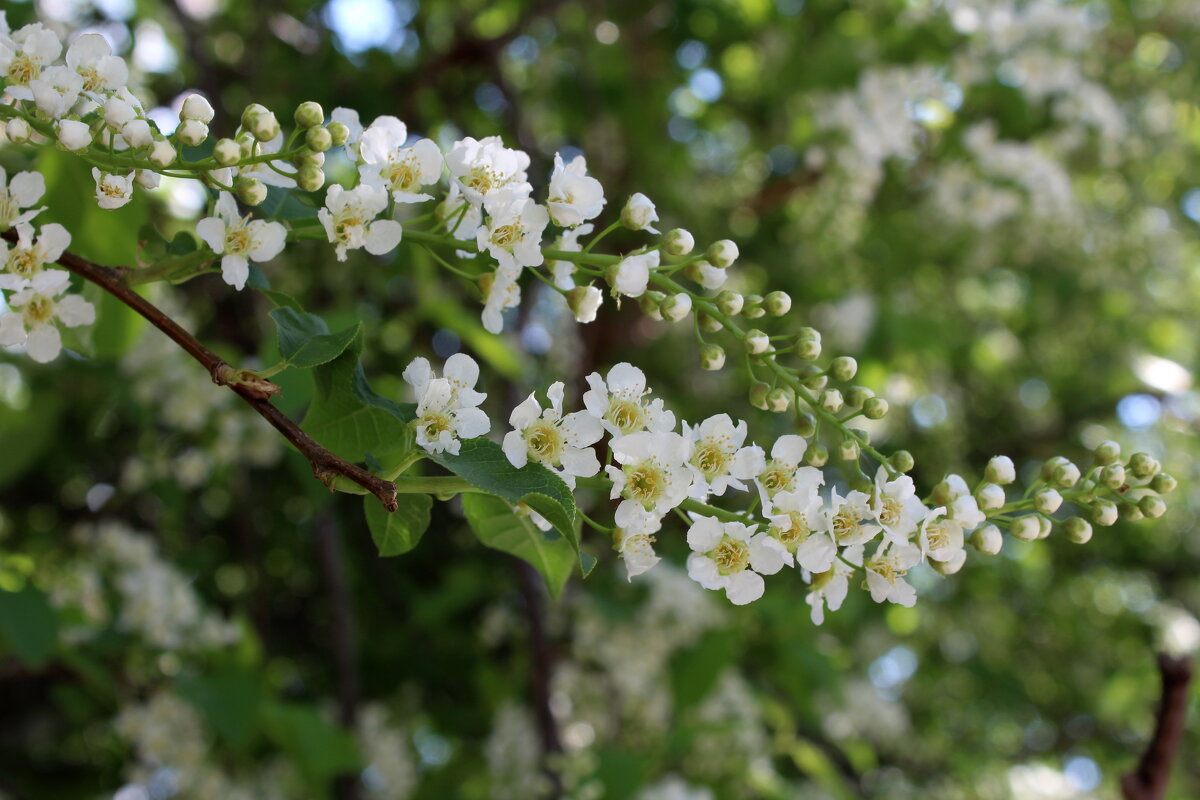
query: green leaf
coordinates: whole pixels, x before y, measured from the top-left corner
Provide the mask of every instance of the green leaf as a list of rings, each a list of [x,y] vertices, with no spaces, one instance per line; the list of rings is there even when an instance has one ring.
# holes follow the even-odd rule
[[[313,402],[303,422],[303,429],[324,446],[341,457],[354,462],[363,462],[369,451],[388,472],[408,462],[415,446],[412,428],[407,423],[413,416],[411,407],[398,404],[377,394],[371,389],[359,360],[362,343],[361,326],[346,348],[338,357],[313,369],[315,388]]]
[[[44,665],[56,651],[58,643],[58,624],[56,615],[44,593],[30,585],[17,592],[0,591],[0,638],[25,666],[32,669],[37,669]]]
[[[269,286],[265,285],[261,287],[253,287],[270,300],[274,306],[291,308],[299,312],[303,312],[302,306],[296,299],[285,293],[269,289]]]
[[[214,731],[233,749],[242,751],[251,743],[257,730],[259,711],[264,698],[264,692],[260,677],[243,666],[230,664],[220,667],[210,675],[183,677],[176,684],[179,694],[201,711]]]
[[[279,307],[268,313],[276,325],[279,341],[279,348],[282,359],[291,366],[307,369],[327,363],[340,355],[361,334],[361,325],[351,327],[337,333],[330,333],[327,325],[319,316],[288,307]]]
[[[308,195],[298,192],[294,189],[287,189],[279,187],[268,187],[266,199],[257,207],[257,215],[265,218],[277,220],[294,220],[315,219],[317,215],[316,207]]]
[[[469,525],[483,544],[517,557],[531,564],[543,577],[552,596],[557,598],[575,566],[577,554],[563,537],[550,538],[536,527],[527,516],[517,516],[503,499],[484,494],[464,494],[463,506]]]
[[[322,782],[341,774],[356,771],[361,766],[356,742],[352,735],[328,722],[312,707],[298,704],[273,702],[262,707],[261,721],[267,736],[290,755],[297,766],[307,777],[316,782]]]
[[[388,513],[373,495],[364,498],[365,514],[371,534],[381,557],[401,555],[413,549],[419,542],[429,524],[432,499],[428,494],[402,494],[398,496],[398,508],[393,512]]]

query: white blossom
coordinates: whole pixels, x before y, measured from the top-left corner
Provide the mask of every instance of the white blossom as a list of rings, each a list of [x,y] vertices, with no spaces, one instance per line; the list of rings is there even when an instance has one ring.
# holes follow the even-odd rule
[[[881,603],[886,601],[908,607],[914,606],[916,599],[916,593],[914,588],[903,579],[907,571],[921,561],[921,551],[913,544],[896,544],[885,540],[879,545],[874,553],[863,565],[866,572],[867,586],[874,602]]]
[[[14,31],[10,37],[0,37],[0,75],[6,80],[5,93],[18,100],[35,100],[30,86],[31,82],[39,78],[43,70],[57,59],[62,49],[61,42],[56,34],[39,23],[33,23]]]
[[[487,251],[496,259],[502,269],[516,270],[541,265],[544,259],[541,248],[541,239],[544,231],[549,222],[549,215],[546,209],[527,196],[515,193],[511,188],[492,192],[485,204],[488,215],[487,222],[478,228],[475,236],[479,251]]]
[[[849,578],[854,572],[850,566],[834,559],[829,569],[819,573],[812,573],[811,578],[810,590],[806,597],[806,602],[811,606],[811,619],[814,624],[819,625],[823,624],[825,607],[832,611],[838,611],[848,594]]]
[[[945,507],[938,507],[931,510],[922,522],[920,526],[917,542],[922,555],[932,560],[946,563],[953,562],[964,550],[964,534],[962,522],[946,517],[947,511]]]
[[[103,209],[116,209],[124,206],[133,198],[133,182],[136,172],[131,172],[123,176],[109,173],[103,173],[97,168],[93,167],[92,172],[93,177],[96,182],[96,197],[99,207]]]
[[[547,203],[550,216],[557,225],[567,228],[577,226],[599,215],[606,203],[602,185],[598,180],[586,174],[586,159],[581,155],[576,156],[570,163],[565,165],[560,154],[556,153],[549,188]]]
[[[0,240],[0,259],[7,274],[0,276],[0,288],[11,289],[24,288],[24,284],[43,270],[44,265],[56,262],[70,244],[71,236],[61,224],[53,223],[42,226],[35,240],[33,227],[26,222],[16,226],[18,242],[10,246],[7,241]]]
[[[647,289],[651,269],[656,269],[659,265],[660,253],[656,249],[645,253],[627,256],[607,270],[606,276],[612,288],[614,294],[619,294],[634,298],[640,297]]]
[[[613,484],[610,499],[624,498],[622,505],[634,504],[661,516],[687,499],[691,475],[686,465],[687,443],[679,434],[667,431],[663,432],[640,431],[613,440],[611,446],[614,458],[620,466],[609,466],[605,468]]]
[[[603,302],[603,293],[597,286],[589,285],[585,287],[581,286],[571,290],[567,301],[574,314],[577,322],[585,324],[595,321],[599,309]]]
[[[499,269],[492,273],[490,283],[483,281],[486,287],[484,291],[484,309],[482,313],[482,324],[489,333],[498,334],[503,330],[503,311],[518,307],[521,302],[521,290],[518,280],[519,273],[515,273],[511,270]]]
[[[326,232],[329,242],[334,243],[338,261],[346,261],[348,250],[362,248],[372,255],[383,255],[394,249],[400,242],[402,235],[402,224],[392,219],[375,219],[387,206],[387,195],[384,189],[361,184],[353,189],[347,190],[336,183],[327,189],[325,206],[318,211],[318,217]]]
[[[621,221],[627,227],[634,230],[643,230],[653,233],[660,233],[651,224],[659,220],[654,203],[645,195],[641,193],[635,193],[630,197],[621,214]]]
[[[829,532],[838,545],[842,547],[850,547],[863,544],[875,538],[883,528],[876,521],[876,516],[871,507],[871,497],[862,491],[852,490],[843,498],[835,487],[831,493],[830,504],[823,510],[824,519],[823,529]]]
[[[359,146],[361,163],[359,169],[363,182],[390,191],[395,203],[417,203],[432,199],[432,195],[419,191],[422,187],[437,183],[440,178],[443,166],[443,159],[440,149],[431,139],[423,138],[408,147],[404,147],[408,137],[407,128],[403,122],[393,116],[380,116],[363,132]]]
[[[647,571],[657,564],[661,559],[653,550],[654,535],[661,527],[661,517],[633,503],[621,503],[615,513],[614,546],[625,564],[628,580]]]
[[[736,605],[744,605],[762,597],[765,586],[762,576],[777,573],[785,564],[783,548],[777,540],[751,526],[738,522],[722,522],[712,517],[698,516],[690,527],[687,534],[688,545],[694,551],[687,557],[688,576],[708,590],[724,590],[728,599]]]
[[[773,513],[769,518],[771,524],[767,532],[782,545],[786,554],[785,560],[789,565],[793,562],[813,573],[821,573],[830,569],[837,552],[837,544],[822,512],[821,499],[818,493],[816,484],[811,481],[795,490],[777,494],[773,500]]]
[[[514,196],[527,196],[531,191],[526,172],[530,162],[529,155],[521,151],[504,147],[500,137],[493,136],[479,140],[467,137],[455,143],[444,159],[451,176],[471,202],[477,205],[492,198],[497,193],[508,188]]]
[[[920,523],[925,517],[928,510],[917,496],[915,486],[911,477],[904,474],[889,480],[887,470],[881,466],[876,473],[874,496],[871,505],[875,518],[882,527],[885,535],[892,541],[899,543],[909,541]]]
[[[546,393],[551,405],[543,411],[534,392],[513,410],[509,420],[514,429],[504,436],[503,449],[513,467],[521,468],[531,459],[557,473],[569,487],[574,488],[576,477],[591,477],[599,471],[600,465],[592,446],[603,436],[603,429],[597,419],[583,410],[563,415],[564,382],[559,381],[551,385]]]
[[[625,361],[611,368],[604,380],[599,373],[591,373],[586,379],[590,389],[584,393],[583,400],[586,410],[600,420],[605,430],[614,437],[619,437],[646,429],[656,433],[674,430],[676,420],[673,412],[666,410],[661,398],[648,402],[644,399],[650,392],[646,385],[646,379],[643,371]]]
[[[0,166],[0,231],[30,220],[45,208],[32,208],[43,196],[46,190],[44,178],[40,172],[28,171],[16,173],[9,182],[5,170]]]
[[[807,444],[803,437],[792,434],[779,437],[772,447],[770,460],[767,461],[755,479],[760,495],[764,514],[772,513],[772,499],[777,493],[794,491],[810,485],[821,486],[824,482],[823,473],[817,468],[800,466],[807,448]]]
[[[197,222],[196,233],[217,255],[221,255],[222,276],[225,282],[240,291],[249,277],[249,261],[264,262],[274,258],[283,250],[286,239],[286,228],[280,223],[253,219],[239,215],[235,198],[227,192],[219,192],[216,208],[216,216],[207,217]]]
[[[0,317],[0,346],[24,345],[29,356],[36,362],[45,363],[53,360],[61,353],[62,345],[58,323],[71,327],[90,324],[95,320],[95,308],[79,295],[71,294],[58,297],[69,288],[69,274],[59,270],[45,270],[33,275],[29,287],[13,294],[8,298],[9,312]]]
[[[490,429],[490,420],[478,406],[487,396],[473,389],[480,373],[477,363],[467,355],[459,353],[452,356],[445,363],[443,377],[436,376],[427,360],[423,358],[415,358],[404,371],[403,378],[414,390],[417,401],[415,429],[417,444],[430,453],[447,452],[456,456],[460,450],[460,439],[467,439],[485,435]]]
[[[39,77],[32,80],[29,85],[38,109],[50,119],[60,119],[75,105],[83,88],[83,79],[75,71],[63,66],[52,66],[44,69]]]
[[[108,41],[102,35],[91,33],[81,34],[69,47],[65,57],[66,64],[81,77],[83,90],[94,95],[104,92],[114,92],[125,87],[128,80],[128,67],[123,59],[113,55]]]
[[[729,486],[744,492],[748,489],[744,481],[750,481],[761,472],[766,463],[763,451],[757,446],[743,446],[749,429],[745,420],[739,420],[736,425],[728,414],[720,414],[708,418],[693,428],[683,421],[683,436],[691,443],[688,464],[693,474],[692,496],[702,500],[710,494],[721,496]]]

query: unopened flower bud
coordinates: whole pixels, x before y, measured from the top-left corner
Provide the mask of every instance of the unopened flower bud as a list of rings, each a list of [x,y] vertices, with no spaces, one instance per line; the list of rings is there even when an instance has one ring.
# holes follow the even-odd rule
[[[932,560],[929,562],[935,571],[944,576],[949,576],[955,574],[960,571],[965,564],[966,558],[966,550],[958,550],[953,554],[951,558],[945,561]]]
[[[788,410],[792,401],[792,396],[790,391],[782,387],[778,387],[770,391],[767,396],[767,400],[768,410],[775,413],[782,413]]]
[[[1156,495],[1149,494],[1142,497],[1138,502],[1138,507],[1145,516],[1152,519],[1161,517],[1166,512],[1167,507],[1164,501]]]
[[[823,444],[817,443],[807,449],[806,456],[806,460],[808,465],[816,467],[822,467],[827,463],[829,456],[828,449]]]
[[[597,287],[593,285],[587,286],[576,286],[567,293],[567,302],[577,321],[581,323],[589,323],[595,320],[599,309],[603,301],[603,292]]]
[[[1099,477],[1100,484],[1115,491],[1119,491],[1126,483],[1126,479],[1125,468],[1119,463],[1115,463],[1105,466],[1101,471]]]
[[[766,352],[770,347],[770,340],[766,333],[757,329],[752,329],[747,332],[745,341],[748,349],[751,354],[758,354]]]
[[[1150,478],[1157,474],[1161,468],[1158,461],[1151,456],[1143,452],[1139,452],[1130,457],[1128,466],[1131,473],[1138,478]]]
[[[719,320],[705,313],[699,313],[699,325],[702,331],[712,333],[718,332],[722,330],[724,326]]]
[[[970,539],[972,546],[981,553],[989,555],[995,555],[999,553],[1003,544],[1003,535],[997,526],[993,524],[987,524],[976,529]]]
[[[176,140],[187,146],[195,147],[201,144],[208,138],[209,132],[208,126],[204,123],[197,120],[188,119],[183,121],[176,129],[175,134]]]
[[[264,202],[268,193],[266,185],[260,180],[256,178],[240,177],[235,181],[236,195],[241,202],[248,206],[257,206]]]
[[[161,177],[158,173],[151,170],[136,170],[134,181],[143,188],[149,190],[156,189],[160,185]]]
[[[1018,518],[1012,522],[1010,529],[1013,536],[1022,541],[1032,541],[1040,537],[1040,525],[1039,518],[1035,515],[1027,515]]]
[[[1039,527],[1038,538],[1042,539],[1046,538],[1051,534],[1053,527],[1052,520],[1048,517],[1039,515],[1038,520]]]
[[[762,410],[767,410],[768,406],[767,396],[771,391],[770,385],[761,381],[756,381],[752,385],[749,391],[749,401],[753,406]]]
[[[719,370],[724,366],[725,360],[725,351],[720,346],[710,343],[703,346],[700,352],[700,357],[701,365],[703,369],[712,371]]]
[[[707,259],[715,266],[721,269],[725,269],[733,265],[739,256],[739,250],[736,244],[732,240],[724,239],[716,242],[710,245],[705,254]]]
[[[1006,496],[1004,489],[999,485],[992,483],[985,483],[977,489],[974,495],[979,508],[986,510],[994,510],[1000,508],[1005,504]]]
[[[1093,532],[1091,524],[1085,520],[1079,517],[1074,516],[1069,518],[1064,522],[1063,527],[1068,539],[1074,543],[1081,544],[1087,543],[1092,538]]]
[[[308,129],[322,125],[324,121],[325,117],[323,109],[321,105],[314,101],[307,101],[300,104],[296,109],[294,116],[295,123],[301,128]]]
[[[256,139],[262,142],[268,142],[272,140],[280,134],[280,125],[274,113],[267,110],[265,113],[261,113],[254,117],[249,129]],[[317,152],[323,152],[323,151],[312,148]],[[309,133],[316,129],[309,129]]]
[[[190,94],[184,101],[179,116],[181,121],[194,121],[199,122],[207,126],[213,119],[215,115],[214,109],[204,96],[197,94]]]
[[[764,298],[763,307],[768,314],[778,317],[786,315],[791,310],[792,304],[792,297],[784,291],[776,290],[767,294]]]
[[[1041,468],[1040,473],[1041,478],[1046,481],[1051,481],[1055,471],[1061,466],[1070,462],[1064,456],[1054,456],[1044,462]]]
[[[862,407],[864,415],[869,419],[877,420],[885,417],[889,410],[889,406],[888,401],[884,398],[875,396],[867,399]]]
[[[58,141],[63,149],[73,152],[85,149],[92,143],[92,137],[90,129],[85,123],[75,120],[64,119],[57,122],[55,127]]]
[[[824,391],[820,398],[820,406],[826,411],[830,413],[837,413],[843,406],[843,400],[840,392],[836,389],[829,389]]]
[[[1150,484],[1151,489],[1161,495],[1169,494],[1177,488],[1178,483],[1174,477],[1164,472],[1159,472],[1152,480]]]
[[[816,375],[804,380],[804,386],[814,392],[821,392],[826,388],[828,381],[827,375]]]
[[[661,292],[651,290],[642,294],[638,299],[639,306],[644,314],[655,321],[661,321],[663,318],[661,307],[663,302],[666,298],[665,294]]]
[[[816,423],[814,418],[811,414],[804,412],[798,412],[796,416],[795,432],[802,437],[808,438],[816,434]]]
[[[860,446],[858,441],[852,438],[847,437],[840,442],[839,451],[839,455],[842,460],[847,461],[857,461],[860,455]]]
[[[326,127],[309,127],[305,134],[305,142],[308,147],[315,152],[324,152],[328,150],[332,147],[332,136]]]
[[[681,292],[667,297],[660,306],[660,311],[664,319],[674,322],[679,321],[685,318],[691,313],[692,307],[692,299],[689,294]]]
[[[622,225],[632,230],[644,230],[652,232],[657,232],[651,225],[659,219],[654,204],[643,193],[636,193],[631,196],[622,210],[620,217]]]
[[[324,185],[325,179],[325,174],[321,168],[311,164],[300,168],[296,174],[296,180],[297,184],[303,191],[312,192],[318,191]]]
[[[985,471],[985,480],[1002,486],[1013,483],[1016,479],[1015,466],[1011,458],[1004,456],[995,456],[990,459]]]
[[[892,454],[889,461],[893,469],[901,473],[906,473],[912,470],[915,465],[915,459],[909,451],[905,450],[899,450]]]
[[[690,232],[681,228],[676,228],[668,232],[664,237],[662,247],[663,252],[670,256],[676,257],[680,257],[690,254],[694,247],[694,238]]]
[[[744,299],[742,295],[736,292],[729,290],[723,290],[714,299],[714,301],[720,311],[729,316],[736,316],[742,311],[744,304]]]
[[[240,120],[242,128],[248,131],[253,131],[254,123],[260,116],[271,113],[266,107],[258,103],[251,103],[243,111]]]
[[[861,408],[867,400],[875,397],[875,393],[870,388],[862,386],[852,386],[844,393],[846,405],[853,408]]]
[[[742,312],[745,317],[749,319],[756,319],[764,316],[766,312],[763,306],[764,299],[761,295],[755,294],[749,294],[744,296],[744,306]]]
[[[339,147],[345,145],[349,138],[350,132],[348,127],[344,122],[333,121],[326,127],[331,136],[333,147]]]
[[[15,144],[22,144],[29,141],[31,134],[31,129],[29,125],[24,119],[18,118],[14,118],[8,121],[5,132],[8,139]]]
[[[847,356],[841,356],[832,360],[828,372],[832,379],[839,382],[847,382],[853,379],[857,372],[857,363],[854,358]]]
[[[149,146],[153,141],[153,134],[149,124],[145,119],[134,119],[124,125],[121,131],[121,135],[128,143],[132,149],[140,149]]]
[[[1061,494],[1055,489],[1050,488],[1038,491],[1034,496],[1034,507],[1040,512],[1044,514],[1053,514],[1058,510],[1063,501]]]
[[[174,164],[177,158],[177,153],[173,145],[168,141],[164,139],[155,142],[150,152],[149,157],[150,162],[156,166],[162,168],[166,168]]]
[[[1051,483],[1059,488],[1071,488],[1080,480],[1081,474],[1079,469],[1073,462],[1068,461],[1055,468],[1051,476]]]
[[[1119,514],[1118,506],[1114,503],[1106,499],[1097,499],[1093,505],[1092,510],[1092,519],[1096,524],[1107,527],[1113,525],[1117,521]]]
[[[217,162],[223,166],[228,166],[237,162],[241,156],[241,149],[237,142],[228,138],[223,138],[218,140],[213,151],[213,156]]]
[[[1119,508],[1119,512],[1121,517],[1130,522],[1137,522],[1145,517],[1137,502],[1129,502],[1127,503],[1122,503]]]
[[[1094,449],[1093,454],[1096,464],[1101,466],[1105,466],[1117,462],[1121,456],[1121,447],[1117,442],[1110,440],[1106,440],[1100,444]]]

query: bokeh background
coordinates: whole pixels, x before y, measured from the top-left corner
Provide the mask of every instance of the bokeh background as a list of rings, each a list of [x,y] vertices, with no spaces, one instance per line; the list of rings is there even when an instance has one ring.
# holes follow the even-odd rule
[[[214,132],[228,134],[247,102],[264,103],[285,119],[301,99],[401,117],[412,131],[440,140],[497,134],[531,152],[535,185],[557,153],[583,152],[615,208],[634,190],[653,197],[666,224],[739,241],[738,289],[790,291],[796,318],[825,332],[826,352],[858,357],[861,380],[893,402],[872,440],[915,453],[918,484],[929,488],[948,470],[974,474],[997,452],[1029,468],[1058,453],[1087,464],[1089,449],[1108,437],[1157,456],[1182,483],[1165,518],[1103,529],[1083,548],[1058,537],[978,558],[950,580],[919,571],[917,608],[878,607],[859,591],[819,629],[810,624],[802,581],[780,575],[752,607],[732,608],[685,577],[681,536],[659,536],[668,561],[631,585],[605,541],[586,539],[601,566],[555,601],[520,563],[475,542],[454,503],[437,505],[432,529],[409,555],[378,559],[356,497],[328,495],[298,456],[160,336],[105,300],[89,357],[36,366],[19,354],[0,354],[0,642],[0,797],[10,800],[217,798],[533,798],[715,800],[730,798],[1109,798],[1142,749],[1157,701],[1156,649],[1200,641],[1195,433],[1200,400],[1193,387],[1200,283],[1200,5],[1189,0],[971,1],[708,0],[631,2],[432,0],[107,0],[4,3],[12,27],[38,18],[61,31],[98,30],[132,63],[139,90],[167,130],[188,87],[207,93],[217,108]],[[579,328],[536,284],[500,339],[481,330],[477,293],[405,247],[390,261],[332,262],[326,249],[297,247],[266,269],[273,283],[337,326],[368,320],[367,370],[381,394],[402,398],[401,368],[414,356],[469,351],[485,363],[486,390],[501,398],[630,359],[685,420],[722,412],[751,417],[762,439],[786,424],[750,409],[738,370],[699,373],[691,335],[610,305],[596,324]],[[50,219],[67,223],[80,250],[105,263],[129,263],[147,218],[167,235],[195,224],[206,198],[172,182],[116,214],[95,209],[86,172],[65,155],[1,146],[0,163],[10,172],[34,165],[48,176]],[[264,302],[207,277],[154,297],[234,363],[274,363]],[[1200,797],[1200,735],[1187,733],[1168,797]],[[299,417],[311,391],[306,377],[282,374],[284,408]]]

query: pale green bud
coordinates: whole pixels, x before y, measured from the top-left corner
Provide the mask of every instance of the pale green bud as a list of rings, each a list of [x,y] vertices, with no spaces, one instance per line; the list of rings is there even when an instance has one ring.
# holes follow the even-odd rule
[[[1178,483],[1174,477],[1164,472],[1159,472],[1152,480],[1150,484],[1150,488],[1161,495],[1169,494],[1177,488]]]
[[[1051,479],[1051,483],[1060,488],[1071,488],[1080,480],[1081,474],[1079,468],[1074,464],[1069,461],[1059,465],[1052,474]]]
[[[821,444],[817,443],[809,447],[806,454],[806,461],[810,466],[821,467],[827,463],[829,456],[828,448]]]
[[[977,489],[974,495],[979,507],[984,510],[994,510],[1000,508],[1005,504],[1006,496],[1004,489],[999,485],[992,483],[985,483]]]
[[[724,366],[725,360],[725,351],[720,346],[713,344],[706,344],[701,348],[700,355],[701,365],[703,369],[711,371],[719,370]]]
[[[330,123],[327,127],[332,139],[332,146],[337,147],[345,145],[349,138],[350,132],[348,126],[344,123],[336,121]]]
[[[713,333],[721,331],[724,326],[719,320],[705,313],[701,312],[699,315],[699,324],[702,331]]]
[[[180,121],[197,121],[207,126],[213,119],[215,115],[214,109],[206,98],[198,94],[191,94],[184,100],[180,113]]]
[[[309,127],[305,134],[305,142],[308,148],[316,152],[324,152],[328,150],[332,147],[332,136],[326,127]]]
[[[223,166],[228,166],[237,162],[241,156],[241,150],[237,142],[228,138],[223,138],[218,140],[214,148],[213,155],[215,160]]]
[[[1017,518],[1012,522],[1010,530],[1013,536],[1022,541],[1032,541],[1040,537],[1040,526],[1039,518],[1035,515],[1028,515]]]
[[[176,129],[175,134],[176,140],[187,146],[199,146],[208,138],[209,130],[207,125],[196,120],[189,119],[183,121]]]
[[[32,130],[28,123],[24,119],[18,118],[14,118],[8,121],[5,132],[8,139],[15,144],[23,144],[29,141],[32,134]]]
[[[1093,532],[1091,524],[1085,520],[1079,517],[1074,516],[1069,518],[1064,522],[1063,527],[1068,539],[1073,542],[1079,544],[1087,543],[1092,538]]]
[[[1004,456],[994,456],[989,462],[985,470],[985,480],[1002,486],[1013,483],[1016,479],[1015,466],[1011,458]]]
[[[260,116],[271,113],[266,107],[257,103],[252,103],[245,108],[241,116],[240,121],[241,125],[245,130],[253,132],[254,127],[254,123]]]
[[[795,432],[803,437],[808,438],[816,434],[816,422],[812,415],[805,412],[797,412],[796,419]]]
[[[1096,524],[1107,527],[1113,525],[1117,521],[1119,514],[1119,507],[1114,503],[1106,499],[1097,499],[1093,505],[1092,510],[1092,519]]]
[[[661,292],[652,290],[644,293],[638,298],[639,305],[644,314],[654,320],[659,321],[663,319],[661,308],[662,303],[666,299],[666,295]],[[609,283],[615,286],[615,276],[609,278]]]
[[[692,299],[689,294],[681,292],[667,297],[660,305],[660,311],[663,318],[669,321],[676,322],[682,320],[690,314],[692,309]]]
[[[742,295],[736,292],[729,290],[722,290],[714,299],[715,304],[721,312],[729,316],[736,316],[742,311],[744,304],[744,299]]]
[[[706,252],[706,257],[708,261],[718,268],[723,269],[732,266],[739,256],[739,251],[737,245],[733,241],[727,239],[718,241],[710,245]]]
[[[787,314],[791,310],[792,304],[792,298],[784,291],[777,290],[771,292],[766,295],[763,302],[763,306],[767,313],[772,316],[779,317]]]
[[[847,406],[854,408],[861,408],[867,400],[875,397],[874,392],[867,387],[861,386],[852,386],[845,393],[845,399]]]
[[[1053,525],[1052,521],[1049,517],[1043,516],[1038,516],[1039,530],[1038,538],[1046,538],[1051,534]]]
[[[1156,495],[1144,495],[1138,502],[1138,507],[1145,516],[1152,519],[1158,518],[1165,514],[1167,507],[1164,501]]]
[[[766,352],[770,347],[769,337],[763,331],[756,329],[752,329],[747,331],[745,340],[747,348],[751,354],[760,354]]]
[[[1070,462],[1064,456],[1054,456],[1043,463],[1040,472],[1041,478],[1046,481],[1051,481],[1055,471],[1061,466]]]
[[[267,188],[260,179],[254,178],[239,177],[235,182],[236,195],[240,201],[248,206],[257,206],[264,202],[268,193]]]
[[[797,339],[795,346],[795,352],[798,357],[807,361],[814,361],[821,356],[821,343],[819,339]]]
[[[767,396],[771,391],[770,385],[761,381],[756,381],[751,387],[749,393],[749,401],[753,406],[762,410],[767,410],[768,406]]]
[[[745,302],[742,313],[747,319],[756,319],[762,317],[766,313],[763,307],[764,298],[760,295],[756,294],[749,294],[744,296]]]
[[[1097,446],[1093,452],[1094,458],[1097,465],[1104,466],[1117,462],[1121,456],[1121,447],[1117,442],[1110,440],[1106,440]]]
[[[860,455],[860,446],[858,441],[852,438],[845,438],[841,443],[839,449],[840,458],[845,461],[857,461]]]
[[[1137,503],[1132,502],[1128,503],[1123,503],[1120,507],[1120,515],[1129,522],[1137,522],[1144,518],[1143,512]]]
[[[805,387],[815,392],[820,392],[826,388],[828,381],[827,377],[823,375],[815,375],[805,380],[804,383]]]
[[[324,185],[325,179],[325,175],[322,169],[314,165],[309,164],[304,166],[299,169],[296,175],[296,180],[297,184],[303,191],[312,192],[318,191]]]
[[[323,125],[325,117],[323,109],[321,105],[313,101],[307,101],[300,104],[296,109],[294,115],[294,119],[297,125],[301,128],[308,129]]]
[[[1115,491],[1119,491],[1126,483],[1126,477],[1125,468],[1119,463],[1115,463],[1105,466],[1101,471],[1099,477],[1100,484]]]
[[[1044,514],[1052,514],[1056,512],[1062,504],[1063,500],[1061,494],[1056,490],[1051,488],[1038,491],[1034,496],[1034,507],[1040,512]]]
[[[909,451],[903,450],[899,450],[892,454],[889,460],[892,468],[901,473],[906,473],[912,470],[915,466],[915,459]]]
[[[691,233],[685,229],[677,228],[668,232],[664,238],[662,248],[663,252],[670,256],[676,257],[680,257],[690,254],[694,247],[694,239]]]
[[[853,379],[857,372],[857,363],[854,358],[847,356],[841,356],[832,360],[828,372],[832,379],[839,382],[847,382]]]
[[[280,131],[280,126],[275,114],[269,111],[263,114],[260,114],[254,119],[253,124],[249,128],[252,134],[261,142],[269,142],[279,135]]]
[[[177,158],[177,152],[173,145],[168,141],[164,139],[155,141],[148,156],[151,163],[160,168],[166,168],[174,164]]]
[[[863,405],[863,413],[869,419],[877,420],[883,418],[889,412],[889,405],[887,400],[881,397],[870,397]]]
[[[1145,453],[1140,452],[1134,454],[1129,461],[1129,470],[1136,478],[1150,478],[1157,474],[1161,468],[1158,461],[1151,456]]]
[[[976,529],[971,536],[971,545],[979,552],[989,555],[995,555],[999,553],[1003,544],[1003,535],[997,526],[993,524],[987,524]]]
[[[767,396],[767,404],[769,410],[775,413],[782,413],[787,411],[790,406],[792,400],[791,393],[785,388],[779,387],[770,391]]]
[[[830,413],[836,413],[840,411],[844,403],[840,392],[836,389],[829,389],[824,391],[820,398],[820,406],[826,411]]]

